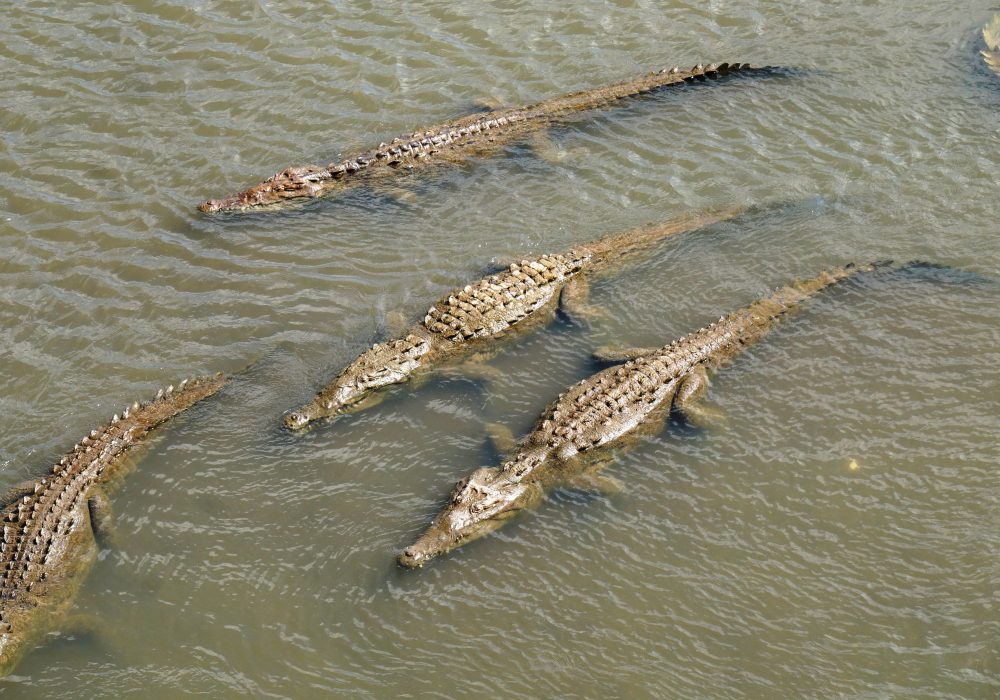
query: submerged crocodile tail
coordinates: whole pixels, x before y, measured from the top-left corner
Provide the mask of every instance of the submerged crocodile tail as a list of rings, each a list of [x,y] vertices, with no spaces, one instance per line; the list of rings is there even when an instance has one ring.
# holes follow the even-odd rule
[[[589,243],[584,246],[594,257],[595,264],[605,261],[616,260],[622,256],[642,251],[673,235],[699,229],[721,221],[732,219],[747,211],[748,205],[739,204],[682,215],[659,224],[652,224],[622,233],[613,234]]]
[[[827,288],[863,273],[874,271],[881,268],[894,268],[892,260],[861,264],[851,263],[825,271],[815,277],[804,280],[797,280],[777,290],[771,295],[752,304],[750,309],[773,317],[777,317],[790,310],[802,301],[817,294]]]
[[[983,38],[987,48],[981,52],[986,63],[994,73],[1000,76],[1000,14],[996,14],[991,20],[982,30]]]
[[[642,77],[603,87],[579,92],[544,101],[533,106],[528,110],[545,112],[551,118],[567,113],[599,107],[618,100],[668,87],[717,79],[737,74],[760,74],[773,70],[769,67],[756,68],[747,63],[727,63],[698,64],[688,69],[675,67],[654,72]]]

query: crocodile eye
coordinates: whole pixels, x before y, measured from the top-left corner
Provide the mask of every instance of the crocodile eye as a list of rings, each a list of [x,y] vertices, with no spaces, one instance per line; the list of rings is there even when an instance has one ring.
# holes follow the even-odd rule
[[[461,498],[466,487],[468,483],[466,479],[463,479],[458,482],[453,490],[451,498],[452,503],[456,504],[460,502]]]

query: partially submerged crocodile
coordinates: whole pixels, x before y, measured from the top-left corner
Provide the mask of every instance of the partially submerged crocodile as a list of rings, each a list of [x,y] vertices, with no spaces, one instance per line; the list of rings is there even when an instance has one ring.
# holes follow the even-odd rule
[[[134,403],[112,418],[110,423],[89,433],[55,465],[49,475],[10,490],[2,511],[2,538],[0,552],[0,676],[9,675],[24,656],[48,634],[61,629],[82,583],[97,557],[97,539],[110,535],[110,509],[105,489],[117,483],[125,470],[123,456],[154,427],[217,391],[225,383],[221,373],[216,376],[183,381],[176,390],[172,385],[148,403]]]
[[[996,14],[992,19],[982,30],[983,38],[986,45],[986,50],[982,50],[981,53],[986,63],[997,76],[1000,76],[1000,14]]]
[[[509,446],[513,455],[499,467],[481,467],[455,486],[449,501],[418,540],[399,555],[398,564],[416,569],[435,557],[496,530],[514,515],[539,503],[548,489],[563,486],[604,489],[612,482],[596,473],[609,455],[599,448],[617,445],[640,429],[656,430],[672,409],[693,423],[704,423],[708,412],[697,403],[707,388],[707,368],[716,368],[764,336],[781,316],[809,296],[875,265],[847,266],[825,272],[814,279],[796,282],[664,347],[609,352],[598,359],[625,362],[608,368],[576,384],[546,408],[532,431],[519,446]]]
[[[571,314],[582,313],[587,291],[585,276],[674,234],[692,230],[734,217],[747,210],[743,205],[677,217],[667,222],[612,235],[565,251],[511,264],[508,269],[454,291],[434,304],[422,320],[396,339],[376,344],[358,357],[307,404],[284,417],[285,426],[294,430],[302,429],[313,421],[371,405],[380,399],[371,392],[408,380],[417,370],[426,370],[507,334],[516,326],[521,330],[530,319],[549,320],[557,304]]]
[[[549,99],[533,105],[473,114],[422,129],[326,166],[310,165],[287,168],[265,181],[232,196],[206,201],[197,207],[204,212],[237,211],[274,205],[291,200],[316,197],[329,192],[346,189],[385,178],[396,177],[416,167],[436,163],[459,162],[496,153],[504,146],[579,112],[598,108],[627,97],[671,86],[718,78],[737,73],[759,73],[769,68],[752,68],[746,63],[715,63],[708,65],[698,64],[689,70],[667,69],[624,82]]]

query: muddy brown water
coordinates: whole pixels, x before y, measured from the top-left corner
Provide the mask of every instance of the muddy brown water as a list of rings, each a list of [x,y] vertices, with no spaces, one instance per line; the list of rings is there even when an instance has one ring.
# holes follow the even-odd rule
[[[978,30],[997,8],[981,0],[959,10],[936,2],[674,2],[460,4],[436,2],[373,4],[167,1],[101,4],[25,0],[7,7],[0,35],[0,465],[4,486],[42,472],[89,429],[128,402],[189,374],[251,366],[224,391],[164,428],[114,501],[122,549],[103,553],[76,606],[106,622],[107,638],[53,641],[0,683],[3,697],[472,697],[878,697],[991,698],[1000,693],[1000,331],[997,176],[1000,171],[1000,84],[978,60]],[[392,557],[425,526],[456,479],[496,459],[482,425],[495,420],[524,433],[548,399],[594,370],[587,352],[604,343],[660,344],[695,328],[789,280],[847,260],[929,259],[964,270],[862,279],[817,298],[715,379],[709,396],[727,420],[705,434],[674,426],[619,455],[608,471],[628,486],[613,498],[558,494],[531,516],[416,573],[397,570]],[[385,331],[385,315],[396,308],[416,319],[437,296],[480,275],[494,258],[552,250],[694,209],[779,198],[798,204],[667,242],[594,287],[592,300],[610,313],[588,327],[563,320],[511,344],[493,362],[504,376],[487,385],[447,378],[393,392],[379,408],[296,436],[280,430],[280,418]],[[194,210],[198,202],[252,185],[287,165],[327,161],[390,136],[467,112],[483,98],[515,105],[672,65],[716,60],[793,66],[801,70],[766,80],[739,80],[634,101],[553,131],[547,159],[516,145],[499,157],[403,184],[406,194],[361,192],[281,213],[208,218]]]

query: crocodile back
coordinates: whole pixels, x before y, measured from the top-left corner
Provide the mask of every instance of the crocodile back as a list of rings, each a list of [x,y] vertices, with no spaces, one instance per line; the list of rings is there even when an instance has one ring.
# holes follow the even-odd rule
[[[582,270],[590,256],[585,253],[580,255],[566,254],[552,254],[511,264],[508,269],[455,291],[432,306],[423,320],[424,327],[432,333],[454,343],[497,335],[544,306],[556,300],[556,295],[567,280]]]
[[[655,411],[666,409],[680,382],[699,365],[718,367],[766,335],[778,319],[806,299],[826,288],[861,272],[873,269],[877,265],[850,265],[823,272],[816,277],[779,288],[772,294],[648,354],[602,371],[576,384],[546,408],[528,440],[529,444],[555,450],[564,459],[616,440],[648,420]]]

